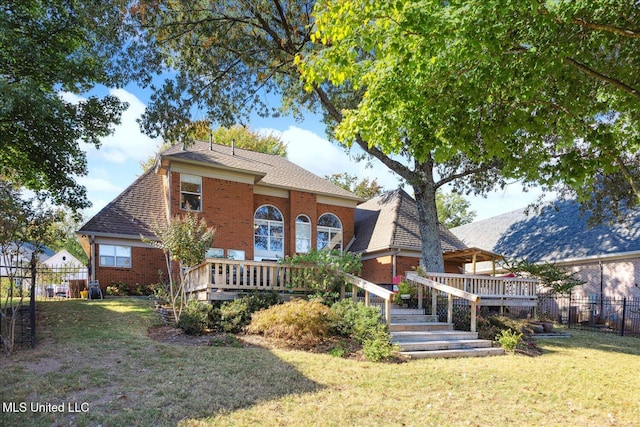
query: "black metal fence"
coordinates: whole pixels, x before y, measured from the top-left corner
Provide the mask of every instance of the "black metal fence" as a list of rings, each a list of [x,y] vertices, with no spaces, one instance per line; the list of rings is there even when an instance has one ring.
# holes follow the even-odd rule
[[[602,298],[598,293],[587,297],[570,295],[539,295],[538,310],[538,316],[546,317],[572,328],[618,334],[622,336],[633,336],[640,337],[640,298]]]

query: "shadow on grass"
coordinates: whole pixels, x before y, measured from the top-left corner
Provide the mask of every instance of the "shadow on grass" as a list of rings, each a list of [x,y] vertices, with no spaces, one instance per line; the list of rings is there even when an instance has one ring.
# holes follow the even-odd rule
[[[174,425],[182,419],[211,417],[287,396],[318,392],[322,386],[306,377],[295,368],[266,349],[201,346],[180,346],[152,341],[147,334],[147,329],[159,322],[149,301],[117,298],[91,302],[80,300],[40,303],[41,319],[39,333],[39,346],[28,355],[26,350],[16,354],[8,360],[7,373],[0,385],[0,393],[3,402],[38,402],[56,404],[87,403],[88,412],[73,413],[67,410],[60,413],[2,413],[2,417],[9,417],[7,425],[97,424],[110,425]]]

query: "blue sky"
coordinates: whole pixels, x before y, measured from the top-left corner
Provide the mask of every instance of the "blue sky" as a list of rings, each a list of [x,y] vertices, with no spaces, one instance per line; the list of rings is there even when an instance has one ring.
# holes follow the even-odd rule
[[[89,175],[77,179],[87,188],[89,199],[94,206],[83,213],[86,221],[131,184],[142,171],[139,163],[157,152],[162,141],[150,138],[142,133],[136,121],[144,111],[150,93],[134,86],[129,86],[123,89],[105,89],[97,91],[99,96],[109,93],[129,103],[129,108],[123,115],[121,125],[117,126],[113,135],[102,139],[101,149],[86,145]],[[320,176],[347,171],[362,178],[377,179],[379,183],[388,189],[398,188],[399,182],[398,177],[377,161],[369,169],[364,162],[359,163],[352,161],[341,147],[328,141],[325,136],[324,126],[318,117],[310,115],[302,122],[297,122],[292,118],[265,119],[257,117],[248,124],[252,129],[277,132],[288,145],[288,159]],[[504,190],[491,193],[486,198],[467,196],[477,214],[477,220],[486,218],[516,209],[522,208],[537,198],[538,192],[523,193],[519,184],[515,183]],[[74,95],[64,95],[67,99],[74,100]],[[410,187],[405,187],[410,194]]]

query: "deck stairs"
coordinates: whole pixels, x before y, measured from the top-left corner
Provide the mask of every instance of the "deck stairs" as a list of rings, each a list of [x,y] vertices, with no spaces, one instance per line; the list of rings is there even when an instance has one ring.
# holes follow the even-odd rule
[[[394,305],[391,309],[391,318],[390,329],[392,337],[391,341],[400,347],[400,353],[413,359],[424,358],[444,358],[473,357],[503,355],[504,349],[497,347],[492,347],[492,341],[478,339],[477,332],[456,331],[450,323],[438,322],[437,316],[424,314],[424,310],[403,308]]]

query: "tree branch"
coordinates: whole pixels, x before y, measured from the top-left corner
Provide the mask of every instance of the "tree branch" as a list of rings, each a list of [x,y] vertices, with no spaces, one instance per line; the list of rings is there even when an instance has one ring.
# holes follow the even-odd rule
[[[624,177],[628,180],[629,183],[638,200],[640,200],[640,184],[634,177],[622,158],[622,157],[618,156],[616,160]]]
[[[612,33],[624,37],[631,38],[635,39],[640,38],[640,31],[631,29],[625,28],[616,27],[611,25],[588,22],[586,20],[579,18],[574,18],[570,22],[582,27],[591,29],[601,31]]]
[[[565,57],[564,62],[569,64],[583,73],[598,80],[605,82],[625,92],[638,99],[640,99],[640,90],[639,90],[627,85],[619,80],[606,76],[571,58]]]

